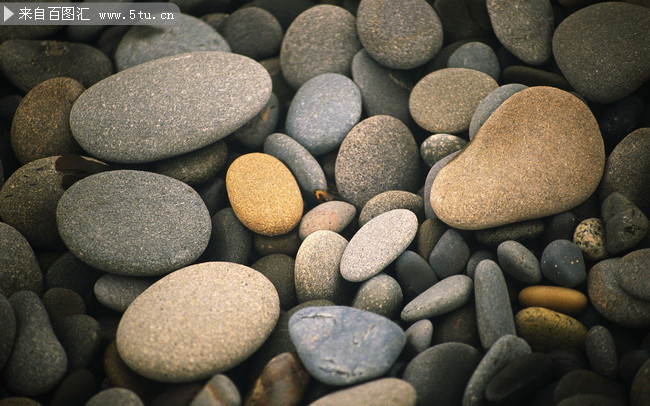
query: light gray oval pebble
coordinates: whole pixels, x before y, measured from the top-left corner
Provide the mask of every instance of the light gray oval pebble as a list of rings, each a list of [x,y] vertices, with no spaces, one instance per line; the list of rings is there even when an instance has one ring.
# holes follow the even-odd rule
[[[403,308],[401,315],[401,319],[406,322],[411,322],[433,317],[450,312],[459,308],[469,301],[472,295],[474,284],[470,278],[464,275],[454,275],[440,281],[414,299]]]

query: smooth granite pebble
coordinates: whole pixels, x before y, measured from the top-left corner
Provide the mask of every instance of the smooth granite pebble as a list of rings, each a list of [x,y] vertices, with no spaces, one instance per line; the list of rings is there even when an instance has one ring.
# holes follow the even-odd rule
[[[83,149],[94,156],[113,162],[130,163],[151,162],[185,153],[218,141],[245,124],[261,111],[271,97],[271,79],[266,70],[258,63],[244,56],[224,52],[208,51],[183,54],[154,60],[111,76],[85,91],[74,103],[70,116],[70,124],[73,135]]]
[[[279,50],[282,42],[283,34],[283,30],[279,22],[275,16],[266,10],[258,7],[245,7],[237,10],[227,17],[220,28],[224,38],[231,48],[232,52],[250,57],[254,59],[259,60],[274,56]]]
[[[125,406],[144,406],[144,404],[137,394],[125,388],[109,388],[111,389],[106,389],[98,393],[85,403],[86,406],[104,406],[117,405],[117,404]]]
[[[241,406],[241,396],[237,387],[228,376],[221,374],[216,374],[206,383],[204,387],[192,400],[189,404],[189,406]]]
[[[16,333],[16,320],[14,312],[10,302],[8,300],[1,292],[0,294],[0,325],[4,326],[0,333],[0,371],[3,370],[5,365],[11,354]]]
[[[596,262],[604,259],[608,257],[608,253],[606,249],[606,236],[603,221],[599,218],[589,218],[580,222],[575,229],[573,236],[573,243],[580,248],[585,259]]]
[[[407,302],[409,302],[438,282],[438,278],[426,260],[416,253],[407,249],[394,261],[396,277],[402,289],[403,295]]]
[[[398,282],[393,278],[386,274],[381,273],[363,282],[359,287],[351,303],[351,307],[366,311],[372,312],[386,317],[392,320],[397,318],[402,307],[403,296],[401,288]]]
[[[278,294],[280,302],[280,306],[282,310],[288,310],[297,305],[297,298],[294,273],[295,267],[295,259],[285,254],[273,254],[263,257],[252,264],[250,267],[259,272],[272,282]]]
[[[233,132],[229,137],[243,145],[249,148],[257,149],[262,148],[266,139],[275,129],[280,119],[280,115],[282,111],[279,98],[276,93],[272,93],[269,100],[259,113],[244,125]],[[275,92],[276,85],[272,79],[272,86]]]
[[[650,249],[645,248],[631,252],[623,257],[623,264],[615,269],[615,276],[618,286],[630,295],[640,300],[646,301],[650,301],[650,266],[647,265],[650,263]]]
[[[615,191],[603,201],[601,208],[603,219],[605,223],[605,246],[608,253],[612,255],[621,254],[633,248],[644,238],[648,231],[648,219],[646,215],[623,195]]]
[[[391,190],[403,190],[415,192],[418,186],[420,168],[419,150],[411,132],[400,120],[390,116],[382,115],[367,118],[352,128],[343,141],[336,158],[335,171],[335,180],[338,191],[343,199],[360,209],[373,197],[383,192]]]
[[[434,327],[432,323],[429,319],[423,319],[414,323],[405,331],[406,337],[406,350],[410,351],[411,354],[416,355],[430,347],[431,345],[433,335]]]
[[[552,370],[553,364],[550,356],[542,353],[532,352],[534,353],[523,354],[515,360],[507,365],[490,380],[485,390],[485,396],[486,400],[493,404],[515,404],[524,400],[528,396],[552,381]]]
[[[310,79],[324,73],[338,73],[346,76],[350,76],[350,66],[355,54],[361,49],[361,44],[357,35],[356,17],[342,7],[324,4],[309,8],[299,15],[286,30],[280,50],[280,65],[285,79],[295,89],[299,88]]]
[[[303,240],[313,233],[319,230],[329,230],[340,234],[355,218],[357,212],[355,207],[351,204],[341,201],[329,201],[318,205],[305,214],[302,218],[299,227],[299,237]]]
[[[32,291],[39,294],[43,292],[43,276],[39,265],[32,249],[28,242],[16,229],[5,223],[0,222],[0,292],[8,297],[19,291],[26,290]]]
[[[295,313],[289,321],[289,332],[302,362],[312,376],[325,384],[339,386],[361,382],[381,376],[391,367],[404,347],[406,340],[404,331],[396,324],[384,317],[376,314],[344,306],[307,307]]]
[[[450,312],[459,308],[469,301],[472,295],[474,284],[470,278],[464,275],[453,275],[438,282],[411,301],[404,307],[401,313],[401,319],[406,322],[412,322],[437,316]]]
[[[358,122],[361,116],[362,108],[361,94],[356,84],[346,76],[336,73],[324,73],[310,79],[299,88],[288,109],[286,120],[286,130],[288,135],[297,141],[313,155],[318,156],[331,152],[337,149],[347,134]]]
[[[109,274],[105,274],[97,280],[94,286],[94,292],[97,299],[102,305],[112,310],[119,312],[124,312],[133,301],[143,292],[156,281],[151,278],[142,278]]]
[[[514,317],[508,294],[508,290],[503,273],[497,264],[489,260],[484,260],[477,265],[474,280],[474,291],[478,332],[484,349],[488,349],[501,337],[509,334],[514,335],[516,334]]]
[[[432,166],[443,158],[454,152],[461,150],[467,143],[463,138],[449,134],[433,134],[424,140],[420,146],[420,154],[422,158],[428,166]]]
[[[519,311],[515,317],[515,321],[517,334],[528,342],[533,350],[540,351],[548,351],[553,349],[576,348],[580,348],[584,347],[587,331],[586,327],[572,317],[547,309],[539,307],[530,307]]]
[[[208,262],[183,268],[162,278],[134,300],[122,317],[117,333],[117,348],[125,363],[138,374],[163,382],[186,382],[205,378],[238,365],[260,347],[268,337],[275,326],[280,312],[278,295],[272,283],[260,273],[243,265],[223,262]]]
[[[185,14],[178,14],[175,19],[174,24],[168,25],[149,25],[144,21],[131,27],[122,38],[115,52],[115,61],[117,69],[121,71],[146,62],[162,58],[191,52],[210,51],[231,52],[231,47],[221,35],[205,22],[195,17]]]
[[[212,229],[210,240],[202,258],[211,261],[221,261],[238,263],[244,265],[248,263],[253,244],[252,232],[242,224],[235,214],[232,208],[227,207],[220,210],[211,217]]]
[[[429,263],[439,279],[443,279],[455,275],[461,274],[465,268],[470,256],[470,249],[461,234],[455,230],[451,229],[444,232],[434,247],[429,257]]]
[[[506,100],[483,125],[470,144],[436,176],[431,189],[431,205],[441,220],[454,227],[465,229],[482,229],[550,215],[565,211],[583,202],[596,188],[602,175],[605,161],[603,141],[593,115],[584,103],[569,93],[550,87],[535,87],[518,92]],[[515,147],[526,144],[526,148]]]
[[[487,74],[496,81],[499,81],[500,71],[499,61],[496,54],[490,46],[482,42],[474,41],[476,42],[470,42],[461,46],[450,55],[447,61],[447,68],[464,68],[477,70]]]
[[[321,398],[310,404],[310,406],[329,406],[350,405],[354,404],[363,405],[375,404],[385,406],[416,406],[417,395],[413,387],[407,382],[403,380],[394,378],[382,378],[366,383],[354,386],[350,388],[334,392]]]
[[[500,243],[497,250],[498,262],[503,271],[519,281],[529,284],[533,284],[541,282],[542,276],[540,265],[535,255],[522,244],[511,240]]]
[[[506,100],[515,93],[528,88],[528,86],[516,83],[502,85],[489,93],[480,103],[476,108],[472,116],[469,127],[469,137],[472,140],[480,128],[495,110]]]
[[[542,273],[547,278],[560,286],[572,288],[577,286],[586,280],[587,274],[582,252],[578,246],[572,242],[567,240],[556,240],[549,244],[544,250],[540,260]]]
[[[297,354],[293,353],[283,353],[273,358],[269,362],[264,368],[252,387],[243,404],[246,406],[260,406],[276,404],[296,405],[300,403],[303,398],[310,380],[310,376],[305,369],[300,360]]]
[[[228,149],[226,143],[222,141],[217,142],[191,152],[161,161],[157,162],[154,169],[154,172],[177,179],[189,185],[194,186],[205,183],[216,176],[226,163],[228,155]]]
[[[603,376],[616,379],[618,375],[618,357],[614,339],[610,331],[605,327],[598,325],[589,329],[586,337],[585,348],[587,357],[590,365],[593,371]]]
[[[588,304],[588,299],[581,291],[558,286],[544,286],[536,285],[526,287],[519,292],[518,298],[521,305],[525,307],[543,307],[558,312],[570,315],[578,315],[584,311]]]
[[[303,202],[299,187],[294,177],[290,171],[282,162],[268,154],[258,153],[249,153],[238,158],[231,164],[226,175],[226,185],[230,202],[237,217],[247,228],[256,233],[271,237],[286,234],[297,226],[303,214]]]
[[[417,405],[430,405],[453,406],[461,403],[466,385],[475,369],[481,360],[481,354],[474,348],[466,344],[454,342],[436,345],[420,353],[408,363],[402,378],[413,386],[417,394]]]
[[[211,227],[209,214],[200,196],[186,184],[172,178],[148,172],[129,170],[116,170],[89,176],[77,182],[64,193],[57,206],[57,221],[59,232],[68,249],[80,259],[95,268],[111,273],[130,276],[150,276],[168,273],[191,263],[199,257],[208,244]]]
[[[340,272],[344,279],[353,282],[359,282],[364,281],[379,273],[399,256],[408,247],[415,237],[418,227],[417,216],[412,212],[405,209],[395,209],[382,214],[372,219],[357,231],[346,247],[341,258],[340,267]]]
[[[97,321],[90,316],[83,314],[77,314],[53,321],[53,328],[56,335],[66,353],[68,364],[68,371],[73,371],[81,369],[88,368],[100,347],[100,327]]]
[[[424,220],[424,207],[422,197],[413,193],[399,190],[382,192],[370,199],[363,207],[359,215],[358,223],[359,227],[363,227],[367,222],[380,215],[389,211],[397,209],[406,209],[411,211],[417,216],[419,221]]]
[[[554,399],[556,404],[566,399],[579,394],[589,394],[602,396],[618,402],[621,406],[627,404],[625,388],[618,382],[599,375],[592,371],[585,369],[576,369],[563,376],[557,383],[554,393]]]

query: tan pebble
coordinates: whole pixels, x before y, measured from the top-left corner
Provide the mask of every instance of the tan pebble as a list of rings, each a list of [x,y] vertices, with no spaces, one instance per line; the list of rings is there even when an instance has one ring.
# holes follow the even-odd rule
[[[608,254],[606,249],[605,230],[602,220],[598,218],[589,218],[582,221],[575,229],[573,237],[573,241],[581,250],[586,259],[594,261],[600,261],[607,258]]]
[[[519,294],[519,301],[523,307],[541,307],[562,313],[573,315],[579,314],[586,308],[588,301],[587,297],[582,293],[576,290],[557,286],[530,286],[521,290]]]
[[[587,328],[578,321],[571,317],[551,310],[539,307],[529,307],[518,312],[515,317],[515,323],[518,336],[526,340],[533,350],[538,351],[548,351],[556,349],[575,348],[580,348],[584,347],[587,333]]]

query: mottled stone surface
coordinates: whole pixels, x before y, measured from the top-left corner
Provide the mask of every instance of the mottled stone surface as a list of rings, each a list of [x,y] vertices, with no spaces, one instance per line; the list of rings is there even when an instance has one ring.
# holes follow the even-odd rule
[[[563,348],[580,348],[584,346],[587,333],[586,327],[574,318],[551,310],[539,307],[529,307],[518,312],[515,317],[515,322],[517,331],[517,335],[526,340],[535,351],[546,351]]]
[[[304,240],[307,236],[316,231],[321,230],[327,230],[340,233],[351,223],[356,215],[356,208],[351,204],[341,201],[330,201],[318,205],[305,214],[301,220],[299,228],[299,237]]]
[[[484,349],[488,349],[500,338],[506,335],[516,335],[514,316],[508,294],[508,290],[503,273],[497,264],[489,260],[484,260],[478,264],[474,279],[474,287],[476,311],[477,323],[479,335]]]

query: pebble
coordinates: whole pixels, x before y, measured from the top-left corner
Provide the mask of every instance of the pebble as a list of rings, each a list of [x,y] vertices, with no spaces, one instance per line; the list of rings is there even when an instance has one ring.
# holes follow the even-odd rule
[[[267,137],[275,130],[280,118],[281,111],[280,101],[276,93],[272,93],[270,99],[260,112],[247,123],[233,132],[229,137],[243,145],[249,148],[258,149],[262,148]],[[276,85],[272,77],[272,87],[275,91]]]
[[[489,349],[499,338],[508,334],[515,335],[516,333],[512,309],[509,298],[507,285],[503,274],[498,265],[492,261],[488,260],[484,260],[477,265],[474,280],[474,292],[476,307],[476,313],[478,330],[482,345],[485,350]]]
[[[444,232],[434,247],[429,257],[429,263],[439,279],[443,279],[455,275],[461,274],[465,268],[470,256],[470,249],[460,233],[455,230],[451,229]]]
[[[606,248],[606,239],[605,230],[603,222],[600,218],[589,218],[580,222],[575,229],[573,236],[573,243],[580,248],[585,259],[597,262],[609,257]]]
[[[596,395],[592,394],[579,394],[564,399],[556,404],[559,406],[586,406],[590,405],[609,406],[622,406],[623,404],[605,396]]]
[[[525,307],[541,307],[558,312],[574,316],[578,315],[584,311],[588,304],[588,299],[581,291],[558,286],[546,286],[536,285],[526,287],[519,292],[518,298],[521,305]]]
[[[650,31],[650,11],[637,5],[622,3],[593,4],[579,10],[569,16],[560,23],[554,32],[552,46],[555,59],[562,73],[573,87],[589,101],[601,103],[611,103],[621,99],[631,93],[650,77],[649,59],[650,46],[642,33]]]
[[[271,79],[266,70],[258,63],[246,57],[236,54],[214,51],[210,52],[197,52],[157,59],[111,76],[85,91],[74,103],[70,116],[70,125],[74,137],[84,150],[90,154],[104,160],[122,163],[140,163],[156,161],[189,152],[218,141],[242,126],[258,114],[267,103],[271,95]],[[178,75],[190,71],[195,74]]]
[[[555,349],[570,348],[584,348],[587,331],[586,327],[572,317],[547,309],[540,307],[528,307],[518,312],[515,316],[515,323],[518,336],[526,340],[534,351],[547,351]]]
[[[587,357],[592,370],[602,376],[614,379],[618,378],[618,358],[617,351],[614,339],[610,331],[604,327],[599,325],[590,328],[587,334],[585,345]]]
[[[80,154],[81,149],[72,136],[69,125],[69,115],[73,103],[86,88],[75,79],[58,77],[47,80],[34,87],[20,102],[13,117],[10,139],[13,151],[19,163],[23,165],[34,160],[51,156],[67,154]]]
[[[426,260],[416,253],[410,250],[406,250],[394,261],[396,278],[399,283],[403,293],[404,299],[409,302],[438,282],[437,276]]]
[[[381,273],[365,281],[359,286],[355,295],[351,303],[351,307],[385,316],[389,319],[396,319],[398,316],[402,307],[403,294],[399,283],[393,278],[386,274]]]
[[[447,68],[462,68],[473,69],[487,74],[496,81],[499,81],[500,71],[499,61],[496,54],[490,46],[482,42],[476,41],[469,42],[461,46],[450,55],[447,61]]]
[[[628,96],[620,100],[609,105],[600,112],[597,117],[605,143],[607,149],[611,151],[623,138],[637,127],[643,116],[644,108],[644,104],[643,100],[635,96]]]
[[[608,253],[612,255],[623,253],[635,247],[646,236],[648,229],[648,219],[644,213],[623,195],[615,191],[603,201],[601,208],[605,225],[605,246]]]
[[[109,274],[105,274],[97,280],[94,286],[94,292],[97,299],[102,305],[114,311],[123,313],[134,300],[156,281],[151,278],[141,278]]]
[[[459,3],[453,0],[436,0],[434,6],[437,13],[442,21],[444,30],[445,42],[453,42],[468,38],[477,38],[484,37],[492,33],[489,16],[485,7],[477,7]]]
[[[545,225],[544,234],[544,239],[546,244],[556,240],[572,240],[574,232],[579,224],[579,222],[575,214],[570,211],[568,211],[554,215],[548,218]]]
[[[439,239],[446,229],[446,225],[437,219],[429,218],[421,223],[416,237],[417,251],[420,256],[428,259],[434,247],[437,243]],[[425,213],[427,207],[426,202],[429,199],[425,199]]]
[[[552,381],[552,369],[553,365],[550,356],[542,353],[533,352],[521,355],[498,372],[489,382],[485,390],[485,397],[487,401],[496,404],[516,404],[537,391],[545,385]]]
[[[0,292],[0,324],[4,326],[0,333],[0,371],[4,369],[5,364],[10,357],[13,346],[17,328],[15,315],[11,304],[4,295]]]
[[[407,382],[403,380],[395,378],[383,378],[334,392],[323,397],[310,404],[312,406],[332,406],[358,404],[376,404],[384,406],[415,406],[417,401],[417,395],[413,387]]]
[[[420,154],[422,158],[429,167],[432,166],[443,158],[454,152],[461,150],[467,143],[463,138],[449,134],[433,134],[424,140],[420,146]]]
[[[362,102],[360,90],[352,80],[340,73],[324,73],[310,79],[301,85],[290,104],[287,114],[285,127],[288,135],[297,141],[313,155],[318,156],[331,152],[337,149],[350,130],[359,122],[362,110]]]
[[[21,291],[12,295],[9,299],[15,315],[17,329],[13,349],[4,369],[4,382],[11,391],[17,395],[28,396],[39,396],[53,389],[65,376],[67,365],[66,353],[55,335],[46,311],[40,299],[36,293],[29,291]]]
[[[98,322],[90,316],[83,314],[76,314],[57,320],[53,320],[53,329],[65,352],[67,357],[69,372],[89,368],[93,359],[100,349],[100,327]]]
[[[474,280],[477,267],[480,262],[484,260],[490,260],[496,263],[498,261],[497,256],[492,250],[484,250],[478,250],[473,253],[472,254],[467,262],[466,271],[467,276]]]
[[[276,17],[268,11],[258,7],[247,7],[236,10],[225,19],[220,28],[220,31],[227,43],[232,48],[232,52],[247,56],[253,59],[260,60],[276,55],[280,48],[283,36],[283,29]]]
[[[518,92],[528,88],[528,86],[516,83],[512,83],[503,85],[495,89],[486,96],[475,109],[470,122],[469,131],[470,140],[473,139],[480,128],[495,110],[512,95]]]
[[[102,406],[117,405],[117,404],[125,406],[144,406],[144,404],[137,394],[125,388],[109,388],[98,393],[85,403],[86,406]]]
[[[344,279],[353,282],[362,282],[381,272],[384,268],[396,259],[411,243],[415,237],[418,227],[417,217],[413,212],[403,209],[395,209],[382,214],[372,219],[357,231],[345,248],[340,263],[340,273]]]
[[[428,74],[417,83],[410,94],[409,109],[413,118],[418,125],[428,131],[436,133],[458,133],[468,130],[471,118],[475,110],[482,100],[491,92],[498,87],[497,82],[487,74],[476,70],[463,68],[446,68]]]
[[[303,240],[313,233],[320,230],[328,230],[340,234],[355,219],[357,211],[355,207],[349,203],[341,201],[329,201],[316,206],[305,214],[302,218],[299,227],[299,237]]]
[[[404,331],[396,324],[384,317],[373,313],[342,306],[328,306],[326,307],[311,307],[300,310],[293,315],[289,322],[289,331],[300,358],[308,372],[316,379],[328,385],[341,386],[366,381],[383,375],[393,364],[404,347],[406,340]]]
[[[630,400],[632,406],[641,406],[647,401],[649,393],[648,386],[649,388],[648,382],[650,382],[650,362],[646,361],[639,370],[634,379],[631,386],[630,393]]]
[[[252,264],[250,267],[259,272],[272,282],[278,294],[280,302],[280,308],[283,310],[288,310],[298,304],[294,277],[295,259],[285,254],[272,254],[263,257]]]
[[[308,384],[310,380],[310,376],[306,371],[296,353],[282,353],[271,360],[264,368],[262,372],[253,385],[244,403],[247,406],[279,404],[294,405],[299,404],[303,398]]]
[[[627,404],[626,397],[626,390],[619,382],[603,377],[592,371],[585,369],[577,369],[566,374],[558,381],[554,393],[554,399],[556,404],[566,399],[576,395],[585,394],[598,395],[615,401],[622,405]]]
[[[295,261],[295,286],[298,303],[302,303],[319,299],[329,300],[337,304],[344,304],[352,296],[351,287],[343,277],[339,271],[341,259],[348,244],[347,240],[338,234],[328,230],[319,230],[307,236],[300,246]]]
[[[43,276],[33,250],[26,239],[14,228],[7,224],[0,222],[0,292],[9,298],[18,291],[27,290],[40,294],[43,290]]]
[[[464,275],[453,275],[438,282],[411,301],[404,307],[401,313],[401,319],[406,322],[412,322],[441,315],[457,309],[467,303],[471,297],[474,284],[470,278]]]
[[[150,403],[153,406],[167,406],[186,405],[201,391],[202,385],[195,382],[190,382],[181,384],[168,386],[159,393]]]
[[[541,256],[541,270],[544,276],[560,286],[572,288],[577,286],[584,282],[587,276],[585,263],[580,248],[572,242],[567,240],[557,240],[550,243],[544,250]]]
[[[637,299],[644,301],[650,301],[650,266],[647,265],[650,263],[650,249],[645,248],[631,252],[623,257],[623,264],[619,267],[615,268],[615,276],[617,284],[621,288],[627,293]]]
[[[227,199],[226,192],[225,181],[223,177],[216,177],[203,184],[195,186],[195,189],[199,194],[203,200],[211,216],[213,216],[220,209],[225,207]]]
[[[87,88],[112,74],[113,70],[112,63],[106,55],[96,48],[85,44],[60,41],[44,40],[11,39],[3,42],[0,48],[0,70],[9,81],[17,88],[26,94],[37,85],[49,79],[57,77],[67,77],[77,81]]]
[[[550,87],[536,87],[517,92],[499,107],[483,125],[470,144],[436,176],[431,189],[431,204],[434,211],[448,225],[463,229],[482,229],[547,216],[565,211],[584,201],[596,188],[601,178],[605,160],[603,142],[596,122],[586,105],[569,93]],[[515,147],[526,143],[526,150]],[[509,188],[509,184],[518,184],[517,188]]]
[[[276,158],[262,153],[249,153],[238,158],[231,164],[226,175],[226,185],[231,205],[237,217],[247,228],[256,233],[271,237],[286,234],[297,226],[303,214],[303,203],[298,184],[288,168]]]
[[[457,342],[469,345],[479,350],[482,349],[478,332],[475,304],[472,300],[465,305],[456,310],[450,312],[436,318],[436,327],[433,334],[432,343],[437,344],[452,342]]]
[[[266,236],[259,234],[253,234],[253,246],[256,253],[263,256],[272,254],[281,253],[291,256],[295,256],[301,244],[301,241],[299,237],[297,228],[294,228],[292,231],[286,234],[272,237]]]
[[[516,241],[511,240],[500,243],[497,250],[498,262],[502,270],[517,280],[526,284],[535,284],[541,282],[542,278],[542,274],[539,262],[533,253],[522,244]]]
[[[459,405],[462,400],[465,387],[481,359],[481,354],[474,348],[466,344],[453,342],[441,344],[432,347],[419,354],[408,363],[403,375],[403,379],[412,385],[417,393],[418,405],[438,405],[445,406]]]
[[[438,219],[438,218],[431,205],[431,188],[434,181],[437,176],[442,169],[461,152],[459,150],[448,155],[441,159],[432,166],[429,171],[426,177],[423,192],[424,206],[425,210],[425,214],[427,218],[431,218]]]
[[[86,315],[86,310],[84,302],[80,295],[76,292],[65,288],[55,287],[47,290],[42,297],[42,301],[45,308],[51,321],[54,322],[72,315]]]
[[[507,67],[501,72],[501,79],[502,83],[520,83],[530,87],[535,86],[547,86],[556,88],[567,91],[572,91],[573,89],[564,77],[564,76],[558,73],[552,72],[528,66],[520,65],[515,64]],[[582,96],[580,96],[580,100],[584,100]]]
[[[208,211],[199,195],[187,185],[175,179],[149,172],[130,170],[117,170],[92,175],[77,182],[65,192],[59,201],[56,213],[59,232],[68,249],[76,256],[93,267],[111,273],[129,276],[149,276],[165,274],[189,264],[198,258],[205,249],[209,241],[211,225]]]
[[[411,354],[416,355],[422,352],[431,346],[434,328],[432,322],[428,319],[423,319],[414,323],[405,331],[406,337],[406,348]]]
[[[165,160],[157,162],[154,169],[154,172],[177,179],[191,186],[199,185],[207,182],[216,176],[219,171],[225,166],[228,155],[228,149],[224,141],[218,141],[217,142],[191,152]]]
[[[286,30],[280,49],[280,61],[281,69],[285,79],[295,89],[299,88],[310,79],[324,73],[338,73],[346,76],[350,76],[350,68],[353,57],[361,48],[361,44],[357,35],[356,18],[348,11],[341,7],[325,4],[309,8],[298,15]]]
[[[357,29],[360,40],[367,52],[379,63],[389,68],[398,69],[411,69],[422,65],[429,61],[442,48],[443,38],[443,26],[432,5],[423,0],[402,1],[395,3],[386,4],[379,0],[367,0],[359,5],[357,12]]]
[[[83,405],[92,397],[97,393],[97,384],[96,379],[92,372],[86,369],[80,369],[70,373],[66,376],[53,394],[50,405],[55,406]]]
[[[543,220],[530,220],[484,229],[478,230],[473,234],[478,242],[488,247],[497,249],[500,244],[506,241],[515,241],[521,243],[527,243],[533,241],[538,238],[544,233],[545,228]]]
[[[189,404],[189,406],[237,406],[241,405],[241,396],[237,387],[228,376],[221,374],[216,374],[207,382],[203,388],[192,400]]]
[[[50,266],[45,274],[44,280],[46,290],[57,287],[69,289],[78,293],[84,300],[85,305],[88,310],[94,309],[96,302],[96,298],[94,292],[94,286],[96,282],[103,274],[103,273],[89,266],[80,260],[68,251],[57,258]]]
[[[212,228],[210,240],[203,256],[206,260],[232,262],[244,265],[248,263],[253,244],[252,232],[242,224],[231,207],[227,207],[220,210],[212,216],[211,222]]]
[[[236,366],[258,349],[268,337],[275,326],[280,312],[278,295],[272,283],[260,273],[243,265],[223,262],[209,262],[185,267],[162,278],[136,299],[125,312],[120,322],[117,333],[117,347],[120,355],[128,366],[140,375],[163,382],[186,382],[205,378]]]
[[[422,197],[410,192],[398,190],[381,192],[369,200],[363,207],[359,215],[358,223],[359,227],[363,227],[367,222],[380,215],[389,211],[397,209],[406,209],[412,211],[417,217],[419,221],[424,219],[423,201]]]
[[[224,38],[208,24],[198,18],[185,14],[178,14],[175,19],[174,24],[161,26],[142,24],[135,24],[124,34],[115,52],[115,61],[118,72],[147,62],[162,58],[191,52],[210,51],[230,52],[231,48]]]
[[[618,371],[621,381],[626,385],[631,385],[634,378],[642,366],[650,357],[647,351],[643,349],[638,349],[634,350],[631,350],[624,353],[620,356],[619,361]]]
[[[280,60],[279,55],[259,62],[267,70],[271,77],[272,81],[272,86],[274,94],[277,96],[277,108],[270,111],[273,113],[278,112],[278,120],[281,107],[285,111],[286,111],[295,93],[295,89],[290,86],[284,77],[280,65]],[[274,130],[270,129],[269,134]]]
[[[132,391],[137,394],[140,398],[149,402],[160,392],[164,389],[164,385],[159,382],[151,380],[143,376],[138,374],[125,364],[118,352],[116,342],[112,340],[107,346],[104,352],[103,362],[104,370],[107,379],[111,386],[124,388]],[[117,331],[117,326],[114,327]]]

